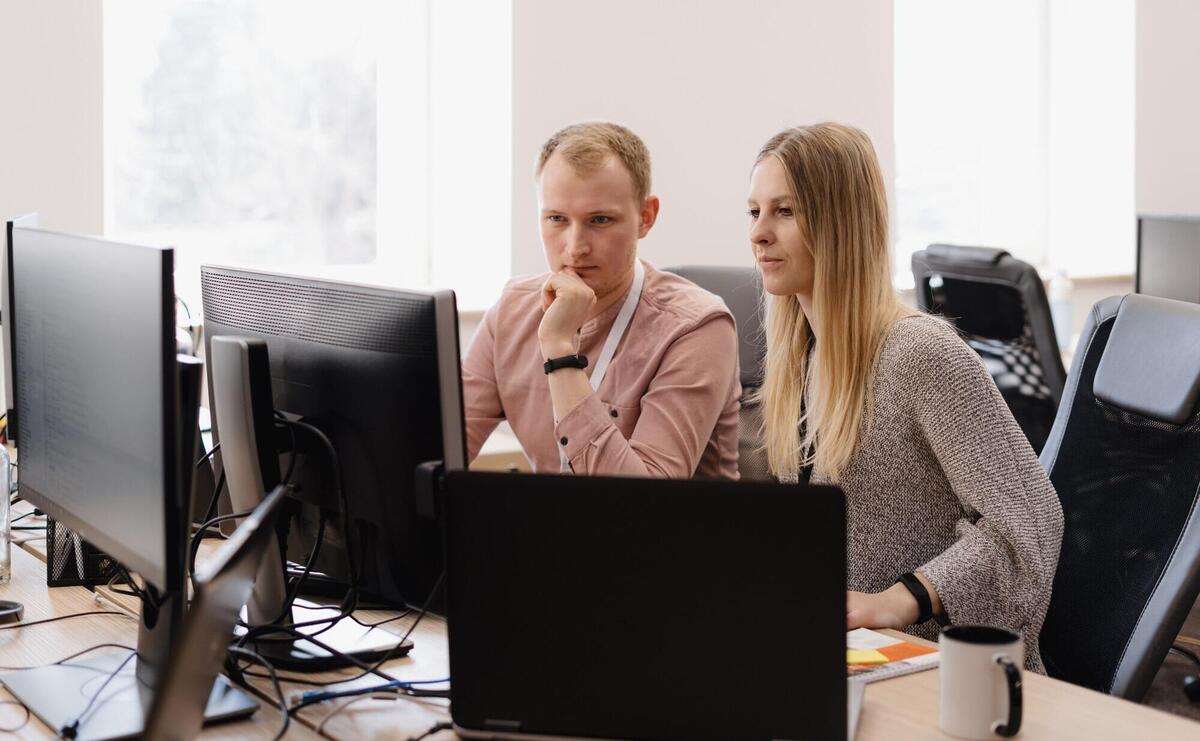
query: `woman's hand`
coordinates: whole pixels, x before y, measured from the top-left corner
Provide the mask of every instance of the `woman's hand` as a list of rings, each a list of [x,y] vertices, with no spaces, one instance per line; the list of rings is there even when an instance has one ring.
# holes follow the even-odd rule
[[[901,629],[914,623],[919,615],[919,606],[916,599],[903,584],[898,583],[880,593],[847,592],[847,630],[852,630],[860,627]]]

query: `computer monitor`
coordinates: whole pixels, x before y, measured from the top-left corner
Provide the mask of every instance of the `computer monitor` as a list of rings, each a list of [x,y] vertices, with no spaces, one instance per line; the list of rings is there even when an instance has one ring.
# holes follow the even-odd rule
[[[1138,235],[1135,292],[1159,297],[1200,303],[1200,216],[1141,215],[1138,219]]]
[[[465,469],[466,461],[456,307],[453,292],[401,290],[239,268],[204,266],[201,270],[206,353],[214,435],[221,445],[220,458],[234,498],[239,487],[261,497],[290,466],[293,497],[307,506],[296,506],[285,550],[290,561],[303,561],[313,546],[317,507],[336,514],[339,521],[330,521],[314,569],[348,587],[350,546],[361,563],[357,586],[361,595],[390,604],[421,607],[428,601],[443,570],[442,536],[429,462],[443,462],[446,470]],[[261,573],[251,605],[257,605],[260,618],[281,612],[279,579]],[[341,470],[331,471],[330,456],[321,441],[287,424],[272,432],[272,414],[314,426],[331,443]],[[222,355],[219,339],[244,341],[226,345],[240,364],[227,374],[217,362]],[[223,431],[236,419],[239,431],[236,449]],[[351,537],[344,538],[344,508],[349,508]],[[230,504],[235,511],[254,504],[243,498]],[[339,478],[347,501],[344,507],[336,485]],[[233,467],[232,456],[249,465]],[[229,400],[233,411],[222,411]]]
[[[15,408],[14,381],[12,360],[13,356],[14,319],[11,265],[13,229],[18,227],[33,228],[38,226],[37,213],[17,217],[6,222],[4,250],[0,253],[0,353],[3,353],[3,365],[0,370],[3,374],[4,411],[6,415],[6,436],[11,445],[17,443],[17,422]]]
[[[13,358],[16,397],[22,426],[20,495],[98,546],[142,578],[142,599],[135,676],[128,691],[152,694],[171,659],[186,606],[185,553],[190,530],[188,510],[195,438],[192,433],[199,397],[201,366],[197,360],[175,356],[173,251],[20,227],[12,229],[11,292],[16,321]],[[58,676],[23,673],[22,692],[8,685],[35,713],[44,717],[39,702],[79,703],[81,714],[91,694],[83,687],[62,687]],[[251,713],[256,705],[242,693],[228,688],[212,695],[232,704],[208,709],[221,718]],[[111,671],[109,656],[94,659],[99,670]],[[86,736],[107,738],[103,728],[92,728]]]

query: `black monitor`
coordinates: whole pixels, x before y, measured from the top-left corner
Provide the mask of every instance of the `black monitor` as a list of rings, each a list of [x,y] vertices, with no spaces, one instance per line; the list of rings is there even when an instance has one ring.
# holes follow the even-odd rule
[[[6,414],[6,437],[11,444],[17,444],[17,420],[12,359],[13,358],[14,318],[11,265],[13,229],[18,227],[33,228],[38,226],[37,213],[18,217],[6,222],[4,249],[0,253],[0,351],[3,355],[3,365],[0,369],[4,378],[3,390],[5,401],[4,413]]]
[[[1200,216],[1141,215],[1138,219],[1138,235],[1135,292],[1153,296],[1200,303]]]
[[[425,606],[443,570],[442,536],[434,489],[434,461],[450,471],[467,467],[456,310],[453,292],[392,289],[231,267],[205,266],[200,270],[213,427],[234,510],[247,508],[291,469],[289,484],[294,501],[285,545],[288,561],[303,562],[313,547],[319,510],[332,514],[313,570],[348,589],[351,558],[358,559],[357,590],[370,601],[397,606]],[[261,617],[280,613],[284,591],[278,574],[261,574],[251,604]],[[332,444],[339,470],[335,471],[322,437]]]
[[[152,694],[170,660],[186,604],[185,555],[190,526],[187,509],[196,436],[192,434],[199,397],[201,365],[194,359],[176,357],[173,282],[173,251],[26,228],[12,230],[11,287],[16,326],[13,358],[16,396],[22,427],[20,495],[98,546],[142,578],[142,604],[133,693]],[[89,703],[87,688],[55,686],[60,677],[22,672],[21,691],[6,679],[7,685],[39,715],[46,718],[39,703],[48,698],[59,706],[52,717],[61,717],[63,703]],[[238,691],[213,692],[232,704],[214,712],[223,716],[251,713],[256,705]],[[111,671],[110,657],[96,658],[99,671]],[[88,737],[107,738],[105,728],[87,728]]]

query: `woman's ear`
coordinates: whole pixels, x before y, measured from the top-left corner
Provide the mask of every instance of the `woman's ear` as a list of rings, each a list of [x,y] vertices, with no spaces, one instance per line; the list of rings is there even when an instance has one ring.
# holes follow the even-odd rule
[[[640,219],[638,237],[639,239],[645,237],[656,222],[660,207],[660,202],[657,196],[649,195],[644,201],[640,213]]]

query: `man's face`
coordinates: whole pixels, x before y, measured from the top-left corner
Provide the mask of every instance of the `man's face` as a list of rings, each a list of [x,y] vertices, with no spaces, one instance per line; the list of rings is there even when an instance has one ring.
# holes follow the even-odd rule
[[[633,270],[638,240],[648,232],[656,217],[658,202],[652,195],[639,204],[632,176],[615,156],[608,157],[600,168],[582,176],[556,151],[546,163],[537,184],[541,235],[549,270],[554,273],[571,267],[600,299],[624,287]]]

